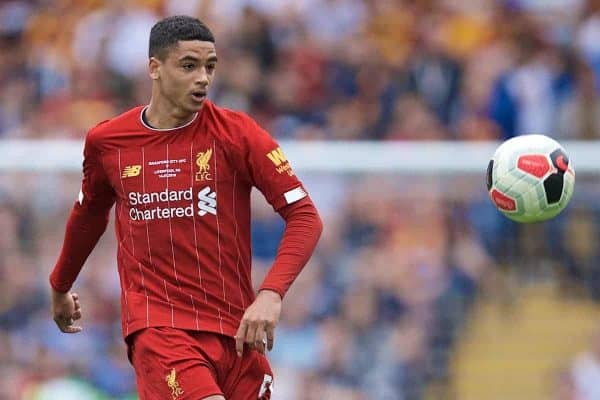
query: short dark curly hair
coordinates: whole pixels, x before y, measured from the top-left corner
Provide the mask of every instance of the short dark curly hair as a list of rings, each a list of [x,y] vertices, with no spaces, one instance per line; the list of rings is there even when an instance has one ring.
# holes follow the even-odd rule
[[[149,40],[149,57],[155,57],[164,60],[166,57],[169,49],[174,46],[180,41],[189,41],[193,40],[206,41],[215,43],[214,36],[208,27],[199,19],[183,15],[177,15],[164,18],[158,22],[152,27]]]

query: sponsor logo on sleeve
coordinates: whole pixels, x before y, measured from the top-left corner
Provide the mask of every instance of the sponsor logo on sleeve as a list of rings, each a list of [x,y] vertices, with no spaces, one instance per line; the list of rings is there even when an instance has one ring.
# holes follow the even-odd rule
[[[276,171],[280,174],[286,173],[290,176],[295,175],[283,151],[279,146],[277,148],[267,153],[267,158],[275,165]]]

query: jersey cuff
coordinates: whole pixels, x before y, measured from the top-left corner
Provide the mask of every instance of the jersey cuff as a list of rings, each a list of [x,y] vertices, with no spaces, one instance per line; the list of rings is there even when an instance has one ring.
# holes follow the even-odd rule
[[[61,293],[67,293],[71,289],[72,285],[71,285],[67,287],[66,288],[64,284],[63,286],[57,285],[53,280],[51,275],[49,278],[50,287],[51,286],[54,291]]]
[[[282,289],[278,288],[268,285],[264,286],[261,286],[258,291],[260,292],[261,291],[268,290],[278,293],[282,300],[283,300],[285,293]]]

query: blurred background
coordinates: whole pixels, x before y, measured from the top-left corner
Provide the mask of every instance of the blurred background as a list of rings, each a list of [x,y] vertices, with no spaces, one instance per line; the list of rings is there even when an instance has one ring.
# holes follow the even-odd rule
[[[153,23],[165,15],[186,14],[201,17],[215,33],[220,61],[211,97],[217,104],[248,112],[285,145],[328,142],[411,143],[442,140],[451,149],[463,141],[497,142],[524,133],[544,133],[564,143],[600,140],[600,0],[227,0],[0,0],[0,148],[8,140],[69,139],[81,144],[86,131],[96,123],[149,100],[150,82],[146,74],[148,33]],[[579,172],[575,195],[568,209],[552,222],[522,227],[499,215],[486,196],[483,163],[479,174],[455,172],[451,174],[371,171],[298,170],[322,214],[326,228],[318,250],[285,300],[275,350],[269,355],[275,371],[275,400],[551,399],[570,400],[600,400],[600,242],[599,177],[595,171]],[[61,335],[50,317],[47,278],[61,247],[65,221],[80,187],[79,164],[69,170],[0,170],[0,400],[135,399],[135,381],[121,336],[119,294],[113,230],[109,228],[75,284],[85,311],[82,335]],[[282,222],[258,194],[254,211],[254,283],[258,285],[274,256],[283,228]]]

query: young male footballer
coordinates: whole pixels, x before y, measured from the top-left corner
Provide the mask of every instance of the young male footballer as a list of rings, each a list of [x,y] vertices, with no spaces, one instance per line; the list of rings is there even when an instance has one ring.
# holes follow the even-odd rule
[[[245,400],[270,399],[273,374],[264,353],[273,346],[284,295],[312,254],[322,230],[320,217],[305,189],[295,175],[280,147],[253,119],[243,113],[221,108],[206,98],[217,67],[217,54],[213,34],[200,20],[185,16],[172,16],[159,21],[151,30],[149,42],[149,75],[152,80],[152,96],[148,105],[134,108],[91,129],[85,139],[82,188],[68,220],[62,250],[50,277],[53,317],[62,332],[77,333],[82,329],[74,323],[82,317],[81,297],[70,290],[84,263],[106,228],[110,209],[115,205],[118,268],[121,286],[122,328],[130,360],[135,370],[140,400]],[[251,284],[250,192],[257,187],[286,222],[285,230],[274,262],[256,295]]]

